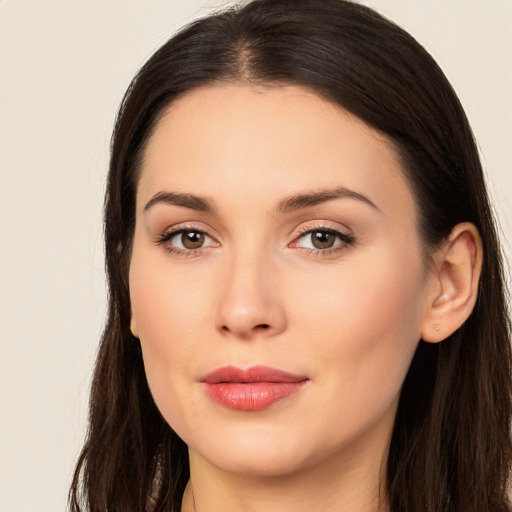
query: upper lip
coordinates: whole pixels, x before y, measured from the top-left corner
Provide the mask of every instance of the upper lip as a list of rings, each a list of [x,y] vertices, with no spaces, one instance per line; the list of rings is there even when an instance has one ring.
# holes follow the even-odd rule
[[[301,382],[308,379],[305,375],[297,375],[278,369],[266,366],[259,365],[250,367],[246,369],[239,368],[229,365],[214,370],[203,377],[200,381],[208,384],[229,383],[258,383],[262,382],[287,383]]]

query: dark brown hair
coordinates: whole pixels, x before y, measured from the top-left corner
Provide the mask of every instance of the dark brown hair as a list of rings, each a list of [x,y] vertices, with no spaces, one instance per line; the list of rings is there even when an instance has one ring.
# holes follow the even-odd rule
[[[187,448],[158,412],[147,385],[139,342],[129,333],[130,307],[127,277],[134,226],[135,193],[141,154],[152,130],[169,103],[187,91],[209,83],[229,82],[303,86],[346,109],[393,140],[420,211],[418,228],[428,255],[460,221],[475,223],[483,239],[484,261],[477,303],[468,321],[440,345],[420,342],[402,389],[387,465],[386,495],[392,512],[510,512],[507,491],[512,454],[510,433],[511,407],[511,351],[500,253],[478,154],[466,116],[452,88],[434,60],[408,33],[370,9],[346,0],[255,0],[194,22],[172,38],[149,59],[132,82],[121,105],[113,136],[105,208],[105,240],[109,298],[108,320],[100,345],[92,386],[88,437],[78,462],[70,494],[70,510],[100,512],[178,511],[189,474]]]

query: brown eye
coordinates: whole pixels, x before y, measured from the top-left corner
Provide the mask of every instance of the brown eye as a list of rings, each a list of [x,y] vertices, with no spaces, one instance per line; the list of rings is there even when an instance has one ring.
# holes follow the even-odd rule
[[[205,235],[203,232],[195,231],[183,231],[181,234],[181,242],[184,248],[189,249],[196,249],[200,248],[204,245],[205,239]]]
[[[334,233],[327,231],[315,231],[310,233],[312,246],[317,249],[327,249],[333,247],[336,241],[336,236]]]
[[[341,250],[349,246],[354,244],[355,240],[351,234],[345,233],[336,229],[328,228],[318,228],[305,231],[290,244],[290,247],[300,248],[315,251],[318,255],[323,254],[325,255],[330,254],[334,251]]]
[[[205,232],[200,229],[186,228],[184,229],[177,229],[164,234],[155,242],[159,245],[163,246],[169,253],[182,256],[200,255],[203,249],[220,247],[219,243]]]

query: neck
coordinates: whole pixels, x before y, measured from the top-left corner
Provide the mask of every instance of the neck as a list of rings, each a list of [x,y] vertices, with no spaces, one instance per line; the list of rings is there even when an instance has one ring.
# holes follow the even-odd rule
[[[309,512],[319,510],[323,512],[388,512],[389,508],[383,495],[384,488],[381,484],[384,480],[387,449],[372,452],[366,445],[357,447],[350,453],[337,454],[307,467],[285,475],[251,475],[228,472],[214,466],[190,449],[190,464],[191,476],[183,500],[182,512]]]

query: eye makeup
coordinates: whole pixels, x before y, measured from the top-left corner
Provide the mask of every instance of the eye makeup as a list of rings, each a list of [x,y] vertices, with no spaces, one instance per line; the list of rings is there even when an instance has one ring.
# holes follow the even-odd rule
[[[316,222],[304,226],[297,230],[292,241],[286,245],[290,248],[305,251],[306,255],[331,256],[345,249],[355,243],[355,236],[321,222]],[[188,258],[201,256],[205,252],[220,247],[220,243],[203,228],[193,224],[180,224],[164,231],[155,241],[157,245],[162,246],[169,254]]]

